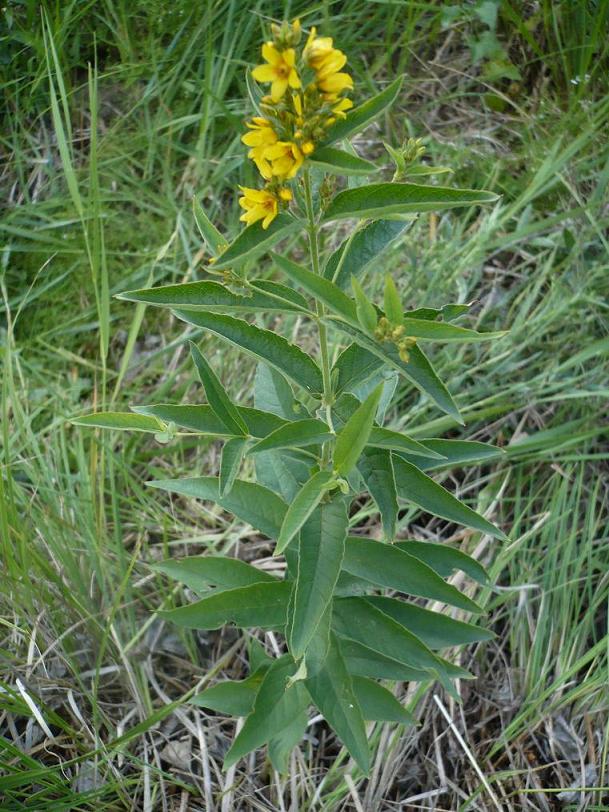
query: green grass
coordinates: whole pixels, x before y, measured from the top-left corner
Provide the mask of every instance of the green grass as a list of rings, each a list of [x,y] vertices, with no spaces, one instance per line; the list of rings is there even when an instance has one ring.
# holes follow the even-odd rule
[[[539,3],[535,12],[518,3],[502,3],[494,35],[520,76],[492,76],[489,56],[476,63],[472,46],[494,32],[472,9],[453,14],[438,3],[292,3],[288,11],[327,31],[349,55],[360,97],[405,71],[408,78],[397,108],[356,142],[362,156],[380,159],[383,139],[397,145],[407,134],[424,138],[433,161],[453,167],[455,185],[491,188],[503,197],[494,211],[421,219],[382,260],[414,306],[477,299],[472,326],[511,332],[493,345],[435,351],[434,357],[465,415],[463,431],[405,387],[391,422],[421,436],[438,433],[495,441],[507,450],[506,460],[496,465],[439,475],[439,479],[510,532],[505,546],[410,510],[400,519],[403,536],[443,537],[490,565],[497,587],[481,593],[496,640],[462,655],[480,679],[462,686],[463,706],[437,695],[469,749],[458,743],[435,699],[401,687],[421,724],[415,731],[379,724],[371,732],[375,761],[371,781],[346,778],[346,758],[319,722],[295,756],[290,780],[273,776],[261,757],[224,776],[219,768],[232,723],[179,702],[219,672],[238,677],[245,669],[245,643],[232,629],[203,636],[174,630],[160,623],[153,612],[180,601],[179,591],[147,566],[165,555],[231,550],[248,559],[269,556],[269,549],[226,514],[148,492],[145,480],[217,467],[218,448],[177,440],[168,446],[118,433],[99,435],[68,425],[68,416],[106,405],[195,400],[197,394],[180,327],[169,316],[113,300],[110,294],[142,285],[202,278],[204,258],[189,203],[196,192],[211,219],[229,236],[238,232],[235,184],[254,181],[238,138],[247,109],[243,68],[254,61],[266,18],[281,15],[284,3],[205,2],[105,2],[53,3],[8,4],[0,67],[5,99],[2,134],[4,212],[2,222],[0,347],[2,354],[0,533],[3,565],[0,742],[2,809],[166,809],[174,802],[193,809],[399,809],[493,809],[490,791],[505,809],[553,809],[556,794],[586,775],[586,789],[562,800],[563,809],[602,810],[608,804],[607,750],[607,469],[608,325],[607,183],[609,173],[606,27],[609,3]],[[248,399],[254,369],[214,343],[215,363],[235,399]],[[357,518],[375,530],[378,518],[365,506]],[[189,755],[176,759],[169,744],[181,744]],[[38,714],[56,737],[46,742]]]

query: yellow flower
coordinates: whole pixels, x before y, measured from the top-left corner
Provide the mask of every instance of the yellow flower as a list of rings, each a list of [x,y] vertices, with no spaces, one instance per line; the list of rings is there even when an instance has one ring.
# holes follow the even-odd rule
[[[295,66],[296,54],[292,47],[280,52],[270,41],[262,45],[262,55],[268,64],[258,66],[252,71],[252,75],[255,80],[264,83],[271,83],[271,97],[273,102],[277,102],[283,97],[288,87],[299,89],[301,85]]]
[[[334,48],[332,38],[316,36],[316,29],[312,28],[304,51],[306,63],[316,71],[316,79],[319,89],[325,93],[335,94],[353,87],[353,81],[350,75],[341,71],[348,59],[342,51]]]
[[[278,141],[277,143],[265,150],[265,158],[271,162],[273,175],[285,179],[293,179],[304,162],[304,157],[301,151],[297,145],[291,142]]]
[[[265,155],[267,148],[273,145],[278,141],[278,137],[269,121],[262,117],[254,117],[251,122],[247,122],[247,126],[252,130],[241,137],[242,142],[251,148],[247,154],[255,163],[263,177],[268,180],[272,177],[271,166]]]
[[[353,107],[353,103],[351,99],[345,97],[340,99],[337,104],[332,107],[332,109],[335,115],[340,118],[346,118],[346,111]]]
[[[239,187],[243,194],[239,201],[240,206],[244,209],[244,213],[241,215],[240,220],[250,225],[262,219],[262,228],[266,230],[278,214],[278,199],[274,194],[265,189],[261,190],[240,186]]]

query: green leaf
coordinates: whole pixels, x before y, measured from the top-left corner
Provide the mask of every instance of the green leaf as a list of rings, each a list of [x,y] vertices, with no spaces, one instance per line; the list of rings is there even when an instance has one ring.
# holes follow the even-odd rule
[[[320,369],[311,357],[279,335],[271,331],[259,328],[243,320],[229,316],[211,313],[183,311],[179,310],[174,313],[184,321],[207,330],[235,345],[257,358],[274,367],[296,383],[312,393],[319,393],[323,391],[323,383]]]
[[[458,207],[492,203],[498,200],[497,194],[482,190],[457,189],[448,187],[421,185],[406,183],[378,183],[340,191],[330,203],[323,216],[323,222],[349,218],[367,218],[386,217],[392,214],[417,213],[442,210]]]
[[[273,260],[283,272],[310,294],[323,303],[333,312],[353,324],[358,325],[356,305],[343,291],[331,282],[292,261],[271,252]]]
[[[348,525],[348,516],[343,498],[335,498],[318,506],[303,525],[300,534],[298,565],[297,576],[290,610],[291,616],[288,638],[290,652],[295,659],[300,659],[305,653],[326,610],[332,599],[335,586],[340,572],[344,551]]]
[[[244,680],[236,681],[225,681],[217,684],[196,695],[190,701],[189,703],[230,716],[243,717],[248,715],[252,709],[263,679],[265,671],[261,671]]]
[[[149,486],[190,497],[212,501],[220,505],[223,509],[235,514],[238,518],[265,534],[270,538],[277,538],[287,510],[287,504],[272,491],[256,483],[236,479],[230,492],[221,498],[219,491],[219,481],[217,477],[197,477],[172,480],[160,480],[148,482]]]
[[[454,570],[461,570],[474,580],[483,585],[488,584],[488,574],[483,566],[470,556],[445,544],[438,544],[429,542],[409,541],[400,541],[393,546],[404,551],[426,563],[442,577],[449,577]]]
[[[194,195],[192,201],[194,219],[200,234],[213,256],[217,256],[228,247],[228,242],[216,228],[206,215],[198,199]]]
[[[276,771],[281,774],[287,774],[289,765],[289,756],[294,747],[301,741],[308,727],[308,712],[305,710],[297,714],[291,722],[277,735],[272,738],[268,744],[268,752],[271,763]]]
[[[500,448],[481,442],[460,440],[426,439],[421,441],[422,447],[443,455],[443,459],[422,458],[418,456],[414,458],[405,448],[395,450],[400,452],[399,456],[425,471],[465,464],[473,462],[484,462],[491,459],[497,459],[504,455],[504,451]]]
[[[329,471],[318,471],[305,484],[288,507],[278,538],[274,555],[280,555],[301,528],[315,509],[324,495],[335,484],[335,478],[333,473]]]
[[[79,416],[69,419],[72,424],[85,427],[91,427],[107,429],[136,431],[154,433],[154,434],[165,431],[167,427],[164,422],[156,417],[139,414],[114,412],[99,412],[92,414]]]
[[[134,410],[143,415],[150,415],[168,423],[173,422],[176,426],[188,429],[194,432],[206,435],[222,437],[229,437],[233,436],[222,422],[208,405],[190,405],[156,404],[154,405],[134,407]],[[287,423],[275,415],[261,410],[245,407],[237,407],[240,415],[247,427],[248,435],[257,438],[263,438],[281,426]]]
[[[410,360],[406,363],[400,359],[398,350],[393,345],[386,342],[380,343],[371,339],[359,330],[341,320],[332,320],[334,326],[351,336],[360,347],[398,371],[432,399],[440,409],[455,419],[459,424],[463,422],[456,405],[446,387],[439,378],[432,365],[419,347],[414,346],[409,350]],[[365,365],[365,359],[361,359],[360,364]]]
[[[310,311],[307,300],[302,294],[290,287],[272,280],[262,279],[252,279],[248,283],[254,291],[265,294],[270,299],[274,300],[283,309],[293,310],[296,309],[305,312],[312,317],[316,315]]]
[[[254,401],[257,408],[277,415],[285,420],[293,420],[298,416],[299,405],[295,399],[291,386],[283,375],[272,367],[262,363],[257,364],[254,386]]]
[[[221,498],[229,493],[233,485],[240,468],[242,461],[248,446],[248,440],[244,438],[236,437],[226,441],[223,447],[220,466],[219,487],[219,494]]]
[[[403,78],[399,77],[382,91],[348,113],[345,118],[335,122],[327,132],[326,138],[322,143],[326,145],[341,140],[362,130],[384,111],[393,104],[401,88]]]
[[[385,315],[391,324],[395,325],[399,325],[403,324],[404,318],[403,309],[399,295],[393,279],[389,273],[385,274],[384,297],[384,305]]]
[[[379,384],[368,397],[356,410],[337,435],[334,457],[334,467],[337,473],[342,476],[347,475],[356,464],[368,440],[380,398],[382,393],[383,385]]]
[[[368,446],[370,446],[404,452],[414,457],[418,461],[421,457],[425,458],[429,458],[429,454],[432,450],[429,446],[426,441],[420,442],[403,433],[380,427],[373,426],[368,442]],[[446,463],[446,458],[439,453],[433,451],[435,456],[432,462],[442,465]]]
[[[447,342],[475,342],[499,338],[507,334],[504,332],[491,332],[481,333],[471,329],[461,327],[444,322],[437,322],[405,317],[401,321],[405,329],[405,334],[421,340],[429,340]]]
[[[444,488],[413,465],[394,454],[394,469],[398,496],[415,504],[427,512],[454,522],[491,535],[502,540],[507,540],[505,534],[482,516],[458,500]]]
[[[347,152],[331,147],[318,147],[308,159],[311,164],[321,169],[330,174],[343,175],[367,176],[378,171],[378,167],[373,163]]]
[[[324,665],[317,675],[306,680],[306,687],[318,708],[328,723],[334,730],[364,773],[369,772],[369,751],[365,726],[360,707],[354,692],[352,682],[341,653],[339,643],[336,637],[332,636],[330,648]]]
[[[238,559],[221,556],[213,556],[205,555],[188,557],[181,559],[171,559],[151,565],[151,568],[179,581],[196,592],[204,592],[211,586],[229,589],[261,582],[273,582],[277,579],[265,572]]]
[[[240,435],[247,435],[247,427],[239,412],[232,402],[220,381],[196,345],[190,341],[190,350],[210,406],[219,419],[223,422],[231,434]]]
[[[285,625],[287,618],[287,610],[291,587],[290,582],[277,580],[273,582],[261,582],[213,593],[193,603],[176,609],[158,612],[160,616],[182,627],[197,629],[218,629],[231,622],[240,627],[256,627],[268,629],[280,629]]]
[[[389,679],[394,680],[424,682],[430,680],[430,676],[427,671],[416,669],[381,654],[355,641],[340,637],[341,650],[350,673],[361,676],[366,676],[378,679]]]
[[[360,384],[368,380],[384,366],[383,361],[376,356],[364,350],[356,343],[352,343],[342,352],[333,366],[332,373],[333,377],[336,381],[335,395],[338,396],[347,390],[351,391]]]
[[[439,612],[430,611],[414,604],[388,597],[370,596],[365,599],[402,625],[414,634],[433,650],[492,639],[493,633],[485,629],[446,616]]]
[[[308,677],[314,677],[320,670],[324,664],[328,654],[330,643],[332,612],[332,602],[330,602],[320,620],[308,644],[304,657]],[[291,601],[288,611],[288,615],[292,610],[294,595],[293,591]],[[298,568],[296,563],[294,569],[296,573]]]
[[[365,677],[357,676],[352,678],[354,691],[361,708],[364,719],[373,721],[390,722],[396,722],[409,725],[416,724],[413,716],[405,709],[391,692],[373,680]]]
[[[278,295],[271,295],[255,289],[253,285],[238,295],[216,281],[197,281],[194,282],[140,289],[117,294],[116,298],[160,307],[181,308],[198,311],[223,311],[247,313],[258,312],[282,312],[286,311],[301,312],[308,312],[307,302],[303,298],[304,306]]]
[[[363,478],[366,485],[380,512],[384,534],[387,541],[393,541],[395,536],[398,513],[398,504],[391,452],[383,449],[377,449],[365,448],[358,462],[358,469]]]
[[[352,276],[359,278],[373,261],[378,265],[378,258],[382,251],[386,248],[408,227],[409,223],[402,220],[377,220],[366,224],[353,232],[328,259],[322,275],[342,289],[346,289]]]
[[[425,563],[393,545],[356,537],[348,537],[343,564],[343,569],[351,574],[367,580],[386,588],[393,589],[412,595],[440,601],[463,609],[470,612],[481,612],[480,608],[477,604],[451,585],[446,583],[434,570]]]
[[[295,717],[300,717],[309,704],[309,698],[302,682],[296,682],[288,687],[290,678],[297,668],[290,657],[282,657],[274,662],[265,673],[260,687],[256,696],[252,713],[247,718],[243,727],[224,758],[224,769],[227,769],[238,761],[243,756],[261,746],[277,736],[294,722]]]
[[[289,504],[295,497],[300,489],[309,478],[311,469],[311,456],[304,457],[295,449],[285,449],[281,450],[262,452],[254,456],[255,467],[257,480],[281,496]]]
[[[374,306],[368,299],[356,278],[352,275],[351,283],[355,298],[356,304],[356,311],[358,322],[366,333],[373,334],[378,322],[377,312]]]
[[[246,260],[252,260],[263,253],[272,245],[299,229],[302,225],[288,214],[279,214],[266,230],[262,228],[261,222],[259,221],[245,228],[220,256],[214,264],[214,268],[225,268],[237,264],[241,264]]]
[[[426,671],[432,675],[439,675],[446,686],[448,673],[445,667],[445,661],[436,655],[420,640],[392,618],[372,605],[364,598],[355,597],[335,599],[333,621],[335,630],[342,636],[356,641],[384,656],[421,671]],[[462,669],[458,669],[459,673],[469,674]],[[457,667],[453,667],[451,677]]]
[[[325,422],[314,418],[301,419],[280,427],[248,450],[250,455],[266,450],[290,447],[303,447],[318,444],[330,439],[334,436]]]

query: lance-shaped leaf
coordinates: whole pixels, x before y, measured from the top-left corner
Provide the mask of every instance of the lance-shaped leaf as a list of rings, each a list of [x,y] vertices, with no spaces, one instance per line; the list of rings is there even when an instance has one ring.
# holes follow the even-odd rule
[[[258,363],[254,383],[254,402],[256,407],[266,413],[270,412],[286,420],[294,420],[303,410],[295,399],[291,386],[284,376],[274,368],[262,363]]]
[[[432,365],[419,347],[414,345],[409,351],[410,358],[407,363],[400,359],[398,351],[394,345],[387,342],[376,342],[343,320],[332,319],[331,322],[334,326],[352,337],[359,346],[385,363],[398,371],[432,399],[438,407],[455,419],[459,424],[463,422],[456,405],[446,387],[439,378]],[[364,364],[363,358],[360,363]]]
[[[75,425],[86,427],[99,428],[117,430],[136,431],[156,434],[165,431],[167,427],[163,421],[155,416],[130,413],[112,412],[99,412],[92,414],[79,416],[71,418],[70,422]]]
[[[312,677],[316,675],[323,666],[327,657],[330,645],[332,610],[332,602],[330,602],[320,620],[308,644],[304,657],[305,665],[308,677]],[[288,610],[288,614],[292,613],[294,597],[294,590]],[[297,563],[293,569],[297,574]]]
[[[393,104],[400,90],[403,78],[399,77],[382,91],[348,113],[346,117],[333,124],[329,129],[323,142],[324,145],[330,144],[361,131]]]
[[[291,617],[288,636],[290,652],[295,659],[300,659],[304,655],[333,596],[335,586],[340,572],[348,526],[348,517],[344,500],[338,496],[330,501],[319,505],[304,524],[300,532],[299,551],[297,575],[290,610]]]
[[[189,702],[192,704],[230,716],[245,717],[251,712],[267,668],[252,674],[248,679],[237,681],[228,680],[219,683],[194,696]]]
[[[256,483],[236,480],[228,494],[220,497],[219,488],[219,479],[215,477],[197,477],[183,479],[150,481],[149,486],[190,497],[214,502],[271,538],[277,538],[288,506],[276,493]]]
[[[367,298],[361,286],[355,277],[352,276],[351,283],[355,298],[356,306],[356,313],[358,321],[360,325],[367,334],[372,334],[377,327],[378,319],[377,312],[374,306]]]
[[[301,227],[300,223],[288,214],[280,214],[273,221],[266,230],[262,228],[261,222],[259,221],[245,228],[220,256],[216,260],[213,268],[223,268],[242,263],[246,260],[252,260],[266,251],[269,247],[297,230]]]
[[[279,335],[268,330],[260,328],[243,320],[229,316],[212,313],[176,310],[176,315],[184,321],[207,330],[235,345],[257,358],[274,367],[296,383],[312,393],[320,393],[323,389],[322,375],[319,368],[311,357]]]
[[[355,675],[371,677],[377,679],[388,679],[393,680],[423,682],[429,680],[430,676],[428,672],[405,665],[397,660],[385,656],[364,645],[355,641],[341,637],[340,640],[341,650],[350,673]]]
[[[292,724],[294,719],[302,714],[309,704],[309,698],[302,682],[297,681],[291,685],[289,681],[296,669],[293,659],[286,656],[275,661],[266,671],[255,699],[252,712],[247,718],[243,727],[225,757],[223,769],[227,769],[246,754],[268,742]]]
[[[385,538],[392,542],[395,536],[398,513],[398,502],[392,460],[390,451],[383,449],[365,448],[362,453],[357,465],[360,473],[366,485],[380,512]]]
[[[398,456],[394,456],[394,469],[398,496],[415,504],[424,510],[432,514],[491,535],[502,540],[507,540],[505,534],[482,516],[461,502],[440,485],[413,465]]]
[[[417,456],[416,460],[410,451],[404,448],[394,450],[399,451],[402,458],[414,464],[419,468],[424,471],[476,462],[480,463],[492,459],[496,459],[504,455],[504,451],[500,448],[482,442],[459,440],[425,439],[421,441],[422,447],[441,454],[444,459]]]
[[[378,448],[382,448],[405,452],[418,460],[422,457],[429,460],[429,454],[432,450],[427,443],[420,442],[403,433],[380,427],[373,426],[369,438],[368,445]],[[446,458],[434,451],[434,462],[441,464],[446,463]]]
[[[229,589],[261,582],[273,582],[277,579],[265,572],[238,559],[221,556],[211,556],[205,555],[188,557],[181,559],[171,559],[151,565],[152,569],[163,573],[184,584],[195,592],[203,592],[212,586],[224,589]]]
[[[420,639],[432,650],[492,639],[493,633],[485,629],[446,616],[441,613],[428,610],[414,604],[392,598],[376,596],[370,596],[365,599],[415,634]]]
[[[467,677],[470,673],[453,665],[448,671],[448,663],[436,655],[419,639],[391,617],[372,605],[364,598],[341,598],[334,601],[333,625],[338,634],[361,644],[384,656],[402,663],[410,668],[427,672],[433,676],[438,676],[445,687],[451,689],[449,679],[458,674]]]
[[[347,542],[342,568],[353,575],[363,578],[381,586],[409,594],[440,601],[463,609],[470,612],[481,612],[480,607],[473,601],[461,593],[453,586],[447,583],[427,564],[392,545],[356,537],[350,537]]]
[[[384,304],[385,314],[387,318],[392,324],[397,325],[403,324],[404,318],[402,304],[394,281],[390,274],[385,274],[384,297]]]
[[[255,454],[267,450],[291,447],[304,447],[324,442],[334,436],[326,423],[315,418],[308,418],[301,420],[297,420],[280,427],[250,448],[249,454]]]
[[[381,218],[394,214],[417,213],[443,210],[458,207],[492,203],[498,200],[498,195],[487,191],[464,189],[406,183],[378,183],[345,190],[337,194],[324,213],[323,220],[328,221],[350,218]]]
[[[356,305],[343,291],[331,282],[294,262],[279,255],[271,253],[273,259],[283,272],[310,294],[322,302],[333,312],[355,325],[359,324],[357,316]]]
[[[231,622],[240,627],[256,627],[268,629],[279,629],[285,625],[287,618],[287,610],[291,586],[289,582],[276,580],[275,582],[261,582],[213,593],[191,604],[176,609],[158,612],[160,616],[182,627],[194,629],[217,629]]]
[[[306,709],[295,716],[289,724],[268,742],[268,752],[269,758],[273,767],[279,774],[283,775],[288,772],[289,762],[289,756],[294,747],[301,741],[308,727],[308,713]]]
[[[387,722],[396,722],[411,725],[415,723],[413,716],[405,709],[391,692],[373,680],[365,677],[357,676],[352,678],[354,691],[360,705],[364,720]]]
[[[365,350],[356,343],[352,343],[340,354],[332,369],[333,376],[336,381],[335,390],[336,398],[347,390],[351,391],[363,382],[367,381],[379,371],[384,365],[384,361],[377,356]]]
[[[288,307],[283,309],[293,310],[294,307],[301,311],[306,312],[313,316],[314,314],[310,312],[306,298],[300,293],[291,287],[285,285],[272,280],[262,279],[252,279],[248,283],[255,292],[262,292],[270,299],[275,299],[281,307],[282,302],[287,302]]]
[[[367,444],[380,398],[382,393],[383,385],[379,384],[351,416],[337,435],[334,457],[334,468],[339,475],[346,476],[356,464],[364,448]]]
[[[346,289],[350,282],[351,277],[359,278],[370,264],[374,261],[378,263],[378,258],[382,251],[386,248],[408,227],[409,223],[402,220],[377,220],[366,224],[357,230],[339,246],[329,258],[324,268],[323,275],[342,289]]]
[[[220,467],[219,486],[219,496],[223,497],[230,492],[239,471],[244,456],[248,446],[248,440],[240,437],[234,437],[225,442],[222,451]]]
[[[310,163],[330,174],[341,175],[367,176],[378,171],[378,167],[373,163],[347,152],[331,147],[318,147],[308,159]]]
[[[138,414],[152,416],[168,423],[173,422],[176,426],[188,429],[199,434],[222,437],[229,437],[234,436],[214,413],[209,405],[193,405],[153,404],[155,405],[133,407]],[[245,407],[237,407],[240,415],[247,427],[248,434],[256,438],[263,438],[281,426],[286,425],[286,421],[271,413],[256,409]]]
[[[454,570],[461,570],[474,580],[483,585],[488,583],[488,574],[483,566],[470,556],[445,544],[438,544],[429,542],[409,541],[399,541],[395,546],[426,563],[442,577],[449,577]]]
[[[217,256],[228,247],[228,242],[216,228],[207,216],[204,211],[199,200],[194,196],[192,202],[194,219],[200,234],[213,256]]]
[[[437,322],[411,318],[403,318],[401,322],[405,329],[405,334],[423,340],[430,340],[442,342],[476,342],[503,337],[506,332],[488,332],[484,333],[444,322]]]
[[[327,491],[335,485],[335,475],[329,471],[318,471],[305,484],[288,507],[278,538],[274,555],[281,554],[311,515]]]
[[[313,700],[328,723],[334,730],[364,773],[369,771],[369,752],[364,721],[359,704],[353,689],[352,681],[341,653],[338,639],[333,635],[325,664],[316,675],[306,680],[306,687]]]
[[[252,287],[246,293],[238,294],[216,281],[198,281],[186,283],[154,287],[124,292],[116,295],[119,299],[147,304],[155,306],[207,311],[251,313],[256,312],[280,312],[289,311],[305,313],[309,310],[306,300],[302,299],[302,304],[292,301],[292,294],[289,299],[277,292],[272,295]]]
[[[224,424],[231,434],[240,435],[247,435],[247,427],[238,410],[232,402],[220,381],[196,345],[190,342],[191,354],[195,364],[202,384],[205,390],[209,404],[216,415]]]

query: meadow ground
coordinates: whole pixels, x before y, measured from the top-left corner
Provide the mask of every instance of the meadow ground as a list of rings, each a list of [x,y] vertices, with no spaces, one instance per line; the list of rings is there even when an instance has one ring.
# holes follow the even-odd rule
[[[477,556],[490,569],[493,586],[478,591],[497,639],[460,655],[479,679],[461,685],[460,706],[438,689],[402,692],[420,723],[417,727],[371,726],[374,768],[368,780],[347,769],[347,758],[319,719],[293,757],[288,778],[273,774],[260,753],[225,774],[219,769],[234,723],[183,703],[185,695],[221,674],[239,677],[245,670],[245,639],[233,629],[199,635],[169,628],[154,613],[183,600],[181,590],[148,566],[166,555],[215,551],[267,557],[268,547],[228,515],[146,490],[146,479],[217,470],[218,448],[212,443],[177,441],[167,445],[125,434],[98,434],[69,425],[68,417],[96,408],[166,401],[193,402],[197,395],[180,328],[169,315],[111,299],[121,289],[200,278],[205,257],[189,207],[195,193],[219,228],[230,237],[239,229],[235,185],[254,181],[239,140],[247,105],[244,79],[269,17],[283,16],[284,4],[270,2],[131,0],[8,2],[2,11],[0,48],[2,185],[0,335],[2,366],[0,513],[1,555],[0,799],[5,810],[506,810],[605,810],[609,807],[607,458],[608,336],[609,2],[580,2],[330,2],[286,4],[288,14],[324,29],[349,56],[359,99],[405,73],[405,88],[392,111],[355,141],[361,155],[385,161],[383,145],[421,136],[434,163],[451,166],[455,185],[495,190],[502,200],[491,210],[423,217],[381,259],[413,306],[475,300],[473,326],[511,331],[497,343],[436,350],[432,356],[466,417],[462,430],[405,387],[389,424],[416,433],[483,439],[506,449],[502,462],[438,475],[442,482],[509,532],[507,545],[452,526],[412,509],[401,515],[400,536],[441,539]],[[216,365],[235,400],[249,397],[254,368],[237,353],[214,344]],[[378,528],[373,508],[363,503],[356,521]]]

